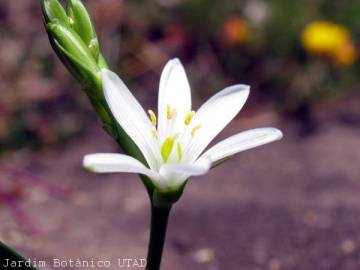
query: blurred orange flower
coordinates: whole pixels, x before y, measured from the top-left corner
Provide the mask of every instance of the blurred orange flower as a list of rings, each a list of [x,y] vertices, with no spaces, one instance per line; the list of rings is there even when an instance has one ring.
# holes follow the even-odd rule
[[[304,29],[302,33],[302,45],[309,53],[319,55],[324,55],[329,57],[338,64],[343,65],[349,65],[353,64],[356,60],[358,55],[357,50],[351,38],[351,36],[347,28],[342,25],[326,21],[315,21],[308,24]]]
[[[356,47],[355,46],[352,42],[349,42],[345,44],[334,54],[334,59],[336,63],[343,65],[352,65],[356,60],[358,56],[358,52]]]
[[[234,45],[235,44],[242,44],[248,39],[249,35],[249,27],[247,22],[241,18],[234,16],[229,18],[228,18],[223,25],[222,30],[222,36],[226,44]]]

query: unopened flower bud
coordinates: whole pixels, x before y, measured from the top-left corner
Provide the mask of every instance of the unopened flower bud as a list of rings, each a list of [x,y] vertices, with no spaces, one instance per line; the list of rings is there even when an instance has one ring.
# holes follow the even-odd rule
[[[83,3],[79,0],[69,0],[66,9],[67,14],[69,18],[70,24],[75,31],[80,37],[92,53],[96,60],[98,60],[99,54],[99,44],[95,29],[91,19]]]
[[[58,23],[48,23],[47,28],[52,46],[62,61],[76,78],[83,84],[86,86],[90,86],[89,89],[96,91],[101,91],[101,82],[100,69],[92,54],[84,43],[75,31]]]
[[[45,24],[52,22],[56,22],[61,23],[67,26],[69,25],[69,18],[61,4],[56,0],[42,0],[41,3],[42,12]]]
[[[65,27],[61,24],[55,23],[51,23],[47,25],[47,30],[51,33],[53,38],[66,50],[90,69],[95,71],[99,70],[97,63],[91,54],[87,47],[77,33],[71,29]]]

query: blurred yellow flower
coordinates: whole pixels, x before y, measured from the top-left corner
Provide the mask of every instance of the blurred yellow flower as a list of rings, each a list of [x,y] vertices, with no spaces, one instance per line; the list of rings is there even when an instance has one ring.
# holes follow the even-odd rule
[[[310,53],[320,55],[324,55],[329,57],[338,64],[343,65],[352,65],[357,58],[357,50],[352,40],[349,32],[344,26],[330,22],[324,21],[314,21],[306,26],[302,33],[302,43],[304,48]]]
[[[249,27],[247,22],[241,18],[234,16],[229,18],[228,18],[223,25],[222,30],[222,35],[224,39],[225,43],[232,45],[237,44],[241,44],[243,43],[248,39],[249,35]]]

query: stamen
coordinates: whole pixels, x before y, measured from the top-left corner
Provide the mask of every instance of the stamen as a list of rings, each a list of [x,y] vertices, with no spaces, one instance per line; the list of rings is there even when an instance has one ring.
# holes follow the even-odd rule
[[[177,145],[177,149],[178,159],[180,162],[182,158],[182,146],[178,141]]]
[[[168,121],[169,120],[171,120],[174,116],[174,112],[171,108],[170,104],[167,104],[166,111]]]
[[[202,127],[201,124],[196,125],[193,129],[192,128],[191,135],[194,136],[197,131]]]
[[[184,123],[186,124],[184,125],[189,125],[191,121],[195,114],[195,111],[190,111],[185,117]]]
[[[157,119],[155,114],[152,110],[148,110],[148,113],[150,117],[152,125],[155,126],[156,126],[157,122]]]
[[[153,128],[152,128],[151,132],[153,137],[157,139],[158,139],[158,133],[155,127]]]
[[[174,145],[174,141],[175,141],[173,137],[170,137],[166,138],[161,147],[161,155],[163,159],[164,162],[166,163],[172,151]]]

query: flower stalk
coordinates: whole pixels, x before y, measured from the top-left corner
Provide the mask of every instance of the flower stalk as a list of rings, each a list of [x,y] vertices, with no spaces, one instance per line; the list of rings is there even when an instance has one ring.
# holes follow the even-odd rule
[[[166,207],[159,207],[152,204],[151,209],[151,220],[150,237],[148,249],[146,270],[160,270],[161,261],[165,240],[168,221],[169,214],[172,206]]]

